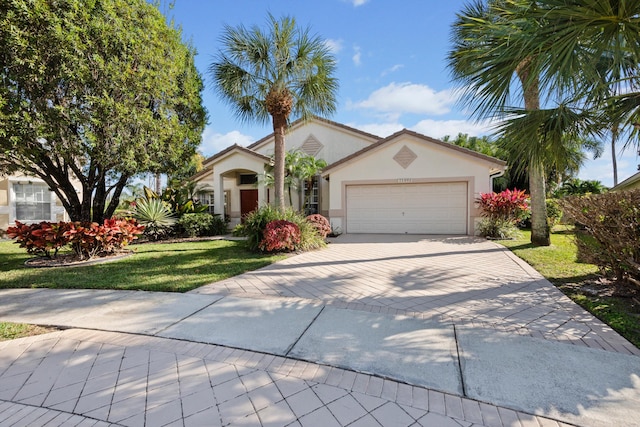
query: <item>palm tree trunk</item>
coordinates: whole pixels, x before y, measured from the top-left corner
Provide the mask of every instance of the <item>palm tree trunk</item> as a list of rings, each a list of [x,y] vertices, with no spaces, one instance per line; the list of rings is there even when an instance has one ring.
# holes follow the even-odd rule
[[[537,159],[529,159],[528,170],[531,201],[531,243],[537,246],[550,246],[550,236],[546,211],[546,195],[544,165]],[[525,110],[538,110],[540,105],[539,96],[539,77],[531,75],[531,62],[534,58],[526,58],[518,67],[516,71],[519,78],[524,89],[524,98]],[[522,142],[523,143],[539,144],[540,142],[536,135],[534,141]]]
[[[284,190],[285,157],[285,143],[286,117],[273,115],[274,141],[274,204],[277,208],[284,209],[285,205]]]
[[[617,139],[618,133],[618,127],[613,127],[612,130],[611,149],[613,169],[613,182],[614,186],[618,184],[617,161],[616,156],[616,152],[615,147]]]

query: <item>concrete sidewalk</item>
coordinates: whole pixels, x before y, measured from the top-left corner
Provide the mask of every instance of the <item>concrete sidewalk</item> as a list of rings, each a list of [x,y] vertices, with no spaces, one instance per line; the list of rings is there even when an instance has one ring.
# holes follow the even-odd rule
[[[22,289],[0,291],[0,320],[53,325],[75,329],[0,344],[0,425],[34,425],[28,420],[67,417],[86,423],[124,425],[477,425],[532,426],[560,425],[543,417],[583,426],[640,425],[640,359],[636,348],[563,296],[535,272],[496,244],[468,238],[432,238],[408,236],[360,236],[336,241],[327,250],[292,257],[274,265],[184,294],[123,291]]]

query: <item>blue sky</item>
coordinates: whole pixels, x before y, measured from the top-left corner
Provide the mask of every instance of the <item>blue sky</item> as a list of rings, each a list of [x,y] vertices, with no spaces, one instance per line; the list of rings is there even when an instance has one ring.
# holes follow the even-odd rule
[[[245,0],[223,1],[199,0],[177,0],[174,8],[166,12],[183,29],[183,38],[191,42],[197,50],[196,65],[205,79],[204,103],[209,112],[209,124],[205,130],[200,150],[207,157],[234,143],[246,145],[272,132],[270,125],[241,123],[234,115],[231,107],[221,101],[212,88],[208,67],[221,47],[219,40],[225,25],[265,26],[268,12],[277,17],[293,16],[301,27],[311,26],[312,31],[327,41],[338,61],[337,74],[340,83],[337,112],[330,119],[384,137],[405,127],[435,138],[462,133],[480,136],[491,132],[487,124],[474,123],[456,101],[456,96],[446,64],[451,24],[465,3],[460,0],[330,0],[316,1],[294,0]],[[613,185],[611,157],[608,149],[602,158],[587,163],[580,174],[580,178],[601,180],[607,186]],[[618,158],[619,182],[634,174],[640,160],[633,149]]]

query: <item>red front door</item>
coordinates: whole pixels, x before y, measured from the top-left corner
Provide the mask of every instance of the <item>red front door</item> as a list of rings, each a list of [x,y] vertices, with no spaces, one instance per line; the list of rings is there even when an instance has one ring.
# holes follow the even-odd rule
[[[241,216],[243,223],[245,215],[255,210],[258,206],[258,189],[247,189],[245,190],[240,190],[240,202]]]

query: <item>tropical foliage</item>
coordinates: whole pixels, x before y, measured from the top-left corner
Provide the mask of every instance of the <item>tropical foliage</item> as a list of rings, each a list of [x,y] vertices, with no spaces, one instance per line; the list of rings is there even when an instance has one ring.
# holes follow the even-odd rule
[[[180,217],[176,224],[181,232],[189,237],[222,235],[227,233],[228,223],[222,219],[220,215],[212,215],[208,213],[188,213]]]
[[[569,2],[558,0],[488,0],[469,3],[459,15],[453,29],[453,48],[448,57],[454,77],[464,90],[463,102],[471,107],[476,118],[499,120],[498,130],[504,141],[513,145],[529,175],[532,209],[532,243],[548,245],[549,241],[545,218],[545,181],[544,164],[549,158],[560,160],[566,158],[567,144],[575,143],[580,137],[620,122],[610,115],[602,115],[603,106],[613,103],[615,108],[610,108],[620,119],[633,122],[640,106],[638,88],[640,49],[637,38],[640,27],[637,17],[640,12],[640,2],[611,0],[577,0]],[[612,98],[613,90],[604,90],[622,84],[625,93]],[[608,58],[603,69],[603,55]]]
[[[512,238],[517,231],[516,224],[526,218],[529,213],[529,197],[524,190],[511,190],[507,189],[499,193],[494,192],[490,193],[480,193],[480,197],[477,201],[479,207],[484,218],[478,225],[480,235],[493,238]]]
[[[297,27],[295,19],[290,17],[277,18],[268,15],[268,28],[264,30],[256,26],[249,29],[243,26],[233,27],[227,25],[221,38],[223,47],[209,68],[216,87],[221,97],[233,107],[238,117],[244,121],[272,122],[274,132],[274,203],[279,207],[284,208],[285,168],[285,135],[291,116],[306,119],[313,114],[324,115],[334,113],[336,105],[337,80],[334,76],[336,61],[324,40],[311,34],[310,30]]]
[[[15,226],[8,228],[7,235],[14,240],[21,248],[25,248],[28,253],[49,258],[56,258],[60,249],[70,246],[79,260],[90,259],[98,255],[103,255],[115,253],[134,240],[143,232],[143,226],[137,224],[134,220],[107,219],[101,224],[96,223],[64,222],[55,223],[45,222],[33,224],[24,224],[17,221]]]
[[[144,198],[138,200],[135,205],[133,212],[133,216],[139,223],[145,227],[144,234],[153,240],[157,240],[167,236],[172,232],[173,227],[176,223],[177,219],[175,214],[171,210],[170,206],[165,202],[157,198]]]
[[[56,194],[73,221],[101,221],[112,216],[118,206],[121,193],[132,177],[143,172],[160,172],[174,170],[189,161],[200,141],[207,114],[201,104],[202,81],[194,65],[194,50],[182,42],[179,30],[167,24],[167,20],[151,3],[144,0],[112,0],[94,1],[72,0],[6,0],[0,7],[0,141],[0,170],[7,172],[19,171],[41,178]],[[74,186],[75,181],[81,188],[79,194]]]
[[[296,149],[287,151],[285,157],[285,179],[284,184],[288,194],[289,206],[293,207],[292,191],[296,191],[302,188],[310,189],[313,185],[313,180],[327,165],[326,161],[322,159],[318,159],[299,150]],[[272,187],[274,184],[274,166],[275,160],[265,167],[265,172],[263,176],[263,181],[267,187]],[[311,191],[306,191],[303,203],[299,210],[306,210],[309,205],[311,195]]]
[[[261,243],[265,236],[264,234],[268,223],[275,221],[284,220],[296,224],[300,233],[300,240],[295,246],[293,250],[300,250],[302,251],[316,249],[325,246],[325,241],[317,231],[316,227],[298,212],[290,208],[280,209],[274,207],[270,205],[263,205],[246,216],[243,224],[238,225],[234,230],[234,234],[247,237],[247,244],[249,249],[253,251],[262,250]]]
[[[562,184],[554,193],[554,197],[560,198],[562,197],[580,195],[605,193],[607,189],[600,181],[594,180],[582,180],[577,178],[573,178],[562,183]]]
[[[300,244],[301,238],[300,229],[296,224],[286,220],[275,220],[268,223],[263,232],[263,238],[259,245],[260,250],[265,252],[286,251],[293,251]]]

